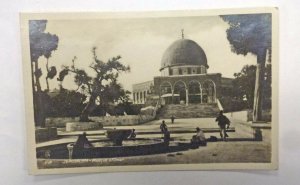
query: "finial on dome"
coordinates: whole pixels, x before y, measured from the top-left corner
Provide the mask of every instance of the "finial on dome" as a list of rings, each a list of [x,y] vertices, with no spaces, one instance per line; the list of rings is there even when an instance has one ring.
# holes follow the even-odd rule
[[[181,29],[182,35],[182,39],[184,39],[184,29]]]

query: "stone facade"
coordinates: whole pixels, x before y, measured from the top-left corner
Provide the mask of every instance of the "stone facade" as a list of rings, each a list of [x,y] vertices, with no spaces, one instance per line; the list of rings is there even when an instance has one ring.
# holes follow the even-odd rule
[[[147,95],[153,93],[153,88],[154,84],[153,81],[148,81],[146,82],[135,84],[133,86],[133,92],[132,90],[133,102],[135,104],[145,104]]]

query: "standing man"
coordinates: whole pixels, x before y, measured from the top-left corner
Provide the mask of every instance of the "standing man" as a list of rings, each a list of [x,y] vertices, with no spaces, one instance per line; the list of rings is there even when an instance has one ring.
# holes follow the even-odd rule
[[[165,144],[169,145],[169,142],[171,138],[170,137],[170,133],[166,127],[164,131],[164,135],[163,139]]]
[[[174,115],[172,115],[171,118],[171,123],[173,124],[175,119]]]
[[[220,111],[219,115],[216,119],[216,122],[218,122],[218,125],[220,129],[220,135],[222,140],[225,141],[226,141],[226,137],[228,137],[227,133],[226,132],[226,128],[227,130],[228,129],[230,124],[230,120],[225,116],[223,115],[223,111]],[[227,129],[226,126],[226,124],[227,125]]]
[[[164,120],[163,120],[160,126],[160,128],[163,135],[167,129],[167,125],[166,125]]]

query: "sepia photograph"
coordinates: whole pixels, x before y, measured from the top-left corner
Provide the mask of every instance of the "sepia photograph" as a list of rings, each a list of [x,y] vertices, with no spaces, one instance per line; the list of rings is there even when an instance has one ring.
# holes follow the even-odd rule
[[[179,170],[210,170],[261,169],[274,170],[278,167],[278,10],[274,8],[254,8],[250,9],[235,9],[147,12],[75,13],[20,13],[22,39],[24,84],[28,157],[30,174],[83,173],[92,172],[139,171]]]

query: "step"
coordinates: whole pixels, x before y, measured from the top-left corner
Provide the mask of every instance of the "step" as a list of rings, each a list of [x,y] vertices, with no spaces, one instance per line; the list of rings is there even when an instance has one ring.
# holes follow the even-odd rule
[[[189,105],[166,105],[160,110],[159,117],[162,118],[170,118],[173,114],[176,118],[180,118],[207,117],[216,117],[219,111],[217,104],[191,104]]]

